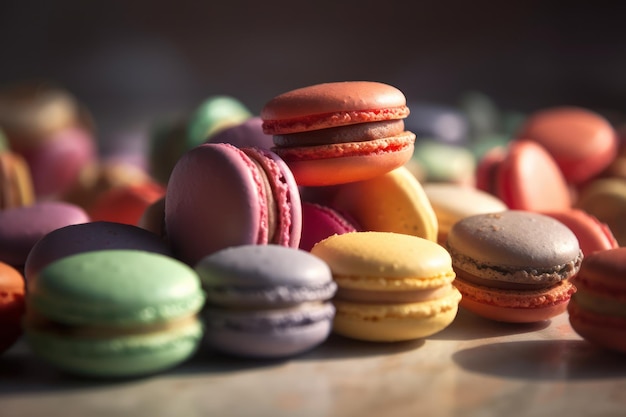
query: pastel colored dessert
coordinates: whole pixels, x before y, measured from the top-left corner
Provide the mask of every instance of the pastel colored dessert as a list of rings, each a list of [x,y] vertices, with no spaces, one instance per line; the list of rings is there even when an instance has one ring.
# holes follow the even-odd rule
[[[507,147],[503,146],[496,146],[484,152],[477,162],[475,178],[475,185],[478,189],[498,197],[499,192],[498,185],[498,170],[501,164],[505,159],[507,155]]]
[[[40,271],[35,278],[36,285],[29,288],[27,296],[27,312],[24,324],[24,331],[28,344],[37,356],[51,365],[68,373],[103,378],[141,376],[165,370],[182,363],[194,354],[202,338],[202,327],[197,315],[204,303],[205,298],[196,272],[183,263],[164,255],[136,250],[104,250],[77,254],[63,258],[50,264]]]
[[[501,212],[509,209],[504,202],[491,194],[471,186],[452,183],[425,183],[423,186],[424,191],[434,211],[437,218],[438,228],[438,243],[444,244],[447,238],[448,233],[454,224],[463,218],[478,214]]]
[[[585,257],[581,265],[580,270],[574,281],[577,291],[572,297],[568,306],[569,320],[572,327],[581,337],[594,344],[610,350],[626,353],[626,248],[622,247],[603,251],[599,251]]]
[[[602,251],[616,248],[620,246],[609,227],[590,214],[580,209],[571,209],[571,210],[559,212],[551,212],[541,213],[554,218],[567,226],[576,236],[579,242],[580,247],[585,257],[596,251]]]
[[[165,187],[155,181],[147,180],[145,182],[134,184],[130,184],[109,189],[98,196],[89,209],[88,213],[93,221],[108,221],[134,225],[138,224],[147,207],[165,195]]]
[[[263,358],[274,358],[296,355],[312,349],[326,340],[331,331],[334,309],[330,301],[337,290],[329,268],[323,261],[305,251],[276,245],[245,245],[225,249],[206,256],[195,265],[208,299],[202,315],[204,321],[206,342],[212,349],[232,355]]]
[[[45,81],[29,80],[8,85],[0,91],[0,123],[10,143],[12,148],[20,152],[25,149],[39,146],[52,133],[77,124],[80,116],[79,104],[74,96],[65,89]]]
[[[229,144],[202,144],[184,154],[173,169],[165,196],[165,226],[168,238],[177,257],[192,266],[206,255],[227,247],[249,244],[266,244],[270,243],[297,248],[300,240],[302,224],[300,194],[292,174],[286,164],[273,152],[258,148],[237,148]]]
[[[575,289],[570,280],[578,271],[583,255],[575,234],[564,224],[546,215],[525,211],[510,210],[498,213],[480,214],[462,219],[453,226],[448,235],[446,247],[451,256],[456,276],[454,284],[463,296],[460,306],[478,315],[492,320],[516,323],[527,323],[547,320],[565,311],[569,300]]]
[[[525,140],[515,140],[509,145],[506,156],[498,167],[497,176],[497,195],[511,210],[521,210],[541,212],[548,211],[561,211],[570,209],[573,203],[570,189],[559,167],[553,158],[544,147],[535,141]]]
[[[609,121],[596,112],[581,107],[554,107],[541,110],[530,115],[517,134],[517,138],[533,140],[542,145],[553,157],[568,182],[579,184],[590,179],[605,169],[617,155],[618,142],[617,133]]]
[[[62,200],[81,206],[84,209],[89,212],[91,207],[101,194],[106,192],[114,188],[154,181],[150,176],[146,170],[138,166],[127,161],[104,159],[101,159],[91,164],[85,166],[81,171],[77,180],[68,192],[63,195]]]
[[[310,251],[313,246],[320,241],[334,234],[340,234],[357,231],[356,226],[343,215],[336,210],[329,207],[308,202],[302,202],[302,230],[299,248],[306,251]]]
[[[161,237],[154,234],[137,226],[113,222],[99,221],[92,221],[85,223],[68,225],[54,230],[46,234],[37,241],[29,252],[24,265],[24,273],[27,283],[31,283],[42,268],[56,260],[78,253],[101,250],[118,249],[130,249],[156,253],[172,257],[171,247]]]
[[[239,148],[248,147],[257,147],[265,149],[271,149],[274,145],[272,136],[264,133],[262,128],[263,120],[258,116],[254,116],[240,123],[230,127],[225,128],[211,136],[206,143],[228,143]]]
[[[290,167],[298,184],[302,186],[319,186],[345,183],[373,178],[404,165],[412,156],[415,137],[413,133],[405,130],[403,120],[410,114],[404,94],[395,87],[377,82],[349,81],[319,84],[290,91],[275,97],[265,104],[260,115],[263,120],[263,131],[274,136],[274,150]]]
[[[84,210],[73,204],[61,202],[40,202],[31,205],[9,209],[0,212],[0,261],[7,263],[21,271],[32,248],[42,237],[52,231],[65,226],[89,222],[90,218]]]
[[[403,166],[372,179],[338,185],[327,189],[327,195],[323,197],[305,197],[309,199],[320,198],[319,203],[324,204],[349,216],[364,231],[373,231],[402,233],[436,241],[438,232],[438,225],[436,215],[419,181]],[[309,194],[305,189],[302,194]],[[326,188],[324,187],[308,187],[312,188]]]
[[[461,295],[452,284],[455,277],[449,253],[435,242],[414,236],[387,232],[354,232],[329,237],[314,246],[311,253],[325,261],[329,265],[338,288],[336,296],[333,300],[336,310],[333,331],[342,336],[365,341],[390,342],[423,338],[435,334],[450,325],[456,316]]]
[[[0,210],[16,207],[25,206],[34,203],[35,197],[32,179],[29,168],[23,157],[16,153],[9,150],[0,151]]]
[[[77,181],[83,168],[95,162],[97,158],[97,145],[93,136],[89,131],[81,127],[70,127],[56,132],[37,146],[20,151],[30,168],[35,194],[39,200],[48,199],[59,199],[72,188]]]
[[[602,178],[590,182],[581,189],[574,205],[577,208],[582,210],[595,217],[601,222],[607,224],[615,238],[621,246],[626,246],[626,222],[623,220],[626,212],[626,180],[621,178]]]
[[[415,143],[415,147],[412,159],[416,161],[423,169],[423,182],[449,182],[470,185],[474,185],[476,181],[475,176],[477,162],[472,152],[467,148],[454,145],[442,142],[438,142],[431,139],[421,139]]]
[[[25,289],[24,280],[22,274],[12,267],[4,262],[0,262],[0,354],[9,349],[19,338],[22,334],[22,319],[25,312],[25,299],[24,301]]]
[[[438,104],[425,102],[409,102],[411,113],[405,120],[407,130],[412,131],[419,138],[430,138],[442,143],[457,145],[467,145],[469,140],[469,122],[463,113],[456,108]]]
[[[248,108],[240,101],[233,97],[225,95],[215,95],[206,98],[193,112],[190,116],[187,125],[185,150],[188,150],[209,140],[212,136],[229,127],[237,125],[249,119],[252,115]]]

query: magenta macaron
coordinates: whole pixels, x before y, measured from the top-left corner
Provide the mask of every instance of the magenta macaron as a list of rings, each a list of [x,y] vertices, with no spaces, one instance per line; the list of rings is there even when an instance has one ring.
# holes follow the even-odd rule
[[[165,230],[175,256],[186,263],[193,265],[205,256],[221,249],[233,246],[249,244],[274,244],[297,248],[300,242],[302,223],[302,212],[299,190],[290,170],[281,158],[271,151],[254,147],[240,148],[224,143],[198,145],[186,153],[178,160],[169,179],[165,200]]]

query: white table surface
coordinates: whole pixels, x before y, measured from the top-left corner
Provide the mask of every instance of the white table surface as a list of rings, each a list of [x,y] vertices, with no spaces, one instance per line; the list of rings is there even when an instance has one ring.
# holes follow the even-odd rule
[[[93,417],[118,415],[191,417],[200,416],[360,416],[465,416],[592,416],[626,416],[626,356],[599,349],[581,339],[571,328],[565,313],[548,322],[529,325],[515,325],[491,322],[461,310],[453,324],[443,331],[424,340],[389,344],[368,343],[332,336],[322,345],[304,355],[281,361],[246,360],[222,356],[203,350],[188,362],[168,372],[145,378],[120,381],[97,381],[72,377],[58,372],[34,357],[22,341],[0,357],[0,417],[78,416]]]

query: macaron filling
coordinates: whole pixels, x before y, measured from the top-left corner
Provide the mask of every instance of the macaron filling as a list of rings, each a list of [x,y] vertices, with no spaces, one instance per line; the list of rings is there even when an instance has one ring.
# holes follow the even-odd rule
[[[216,305],[228,306],[233,305],[243,305],[256,307],[263,306],[279,306],[292,305],[298,303],[323,299],[329,299],[335,294],[337,286],[332,280],[327,282],[318,284],[308,284],[305,286],[283,285],[278,285],[271,287],[248,287],[231,285],[217,286],[205,286],[206,297],[207,301]]]
[[[413,303],[422,302],[440,299],[446,296],[452,289],[452,284],[437,288],[409,291],[405,290],[389,291],[379,291],[363,290],[352,288],[338,288],[335,298],[335,300],[339,300],[359,303],[376,304]]]
[[[323,145],[331,143],[339,143],[360,142],[373,140],[395,136],[405,131],[404,126],[404,120],[392,120],[388,121],[384,121],[351,125],[283,135],[273,135],[273,143],[278,147],[287,147],[310,146]]]

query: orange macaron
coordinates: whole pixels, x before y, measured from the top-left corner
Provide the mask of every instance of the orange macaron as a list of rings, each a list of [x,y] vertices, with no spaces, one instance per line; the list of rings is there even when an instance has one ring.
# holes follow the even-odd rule
[[[22,275],[18,270],[3,262],[0,262],[0,354],[12,346],[22,333],[21,321],[25,311],[25,303],[24,299],[25,291],[25,283]]]
[[[290,91],[275,97],[265,104],[261,112],[264,133],[273,135],[274,150],[290,167],[298,185],[315,186],[339,184],[373,178],[403,165],[411,158],[414,148],[415,135],[405,129],[403,120],[410,114],[404,94],[396,88],[384,83],[365,81],[345,81],[319,84]]]

